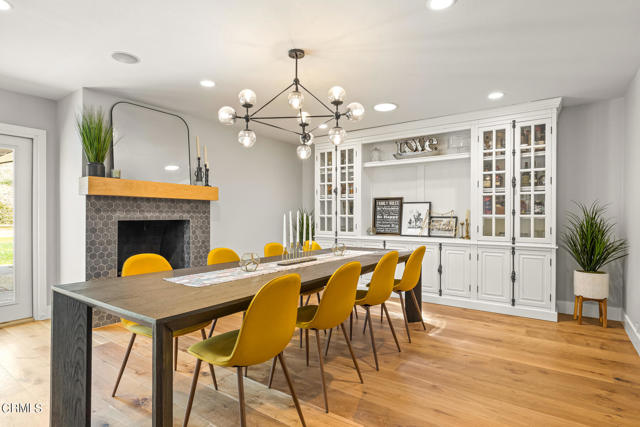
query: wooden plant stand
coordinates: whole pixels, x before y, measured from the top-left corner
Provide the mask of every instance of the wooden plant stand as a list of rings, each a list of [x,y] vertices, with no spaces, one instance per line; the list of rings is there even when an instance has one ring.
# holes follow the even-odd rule
[[[573,319],[578,319],[578,324],[582,324],[582,310],[584,301],[594,301],[598,302],[599,306],[599,320],[602,324],[604,328],[607,328],[607,298],[601,299],[596,299],[588,298],[581,296],[575,296],[574,306],[574,310]]]

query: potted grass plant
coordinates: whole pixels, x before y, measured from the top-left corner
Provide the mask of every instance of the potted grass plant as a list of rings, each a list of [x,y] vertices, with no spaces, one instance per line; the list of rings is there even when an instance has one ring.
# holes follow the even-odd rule
[[[579,213],[568,212],[568,224],[565,231],[561,237],[561,246],[569,252],[579,266],[574,272],[574,294],[588,299],[601,300],[608,298],[609,286],[609,274],[601,270],[604,266],[627,255],[628,245],[624,239],[616,239],[613,232],[615,224],[605,217],[606,208],[601,206],[597,201],[588,206],[577,202]]]
[[[111,125],[107,123],[101,109],[88,108],[84,110],[81,115],[77,118],[77,127],[80,135],[84,153],[87,162],[86,173],[87,176],[105,176],[105,168],[104,163],[112,142],[113,135]]]

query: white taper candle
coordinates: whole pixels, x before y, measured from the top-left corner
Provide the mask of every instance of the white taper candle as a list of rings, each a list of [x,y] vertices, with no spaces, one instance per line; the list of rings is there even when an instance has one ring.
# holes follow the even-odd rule
[[[293,242],[293,236],[292,217],[292,213],[293,212],[289,211],[289,233],[290,233],[289,238],[289,242],[292,246]]]
[[[303,213],[303,246],[308,239],[307,238],[307,214],[305,213]],[[307,249],[310,249],[311,242],[309,242],[309,248]]]
[[[299,243],[300,235],[299,230],[298,230],[300,226],[299,223],[300,225],[299,219],[300,221],[300,214],[298,210],[296,213],[296,237],[295,242],[296,240],[296,247]]]
[[[287,244],[286,239],[286,214],[287,213],[283,214],[283,228],[282,243],[283,247],[286,247]]]
[[[197,157],[201,157],[200,143],[199,136],[196,136],[196,143],[197,153]]]

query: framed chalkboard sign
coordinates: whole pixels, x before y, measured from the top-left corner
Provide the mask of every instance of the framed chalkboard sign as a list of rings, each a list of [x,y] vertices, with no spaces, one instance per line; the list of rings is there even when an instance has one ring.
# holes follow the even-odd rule
[[[395,197],[393,198],[374,198],[373,209],[373,225],[376,231],[376,234],[394,234],[399,235],[401,232],[402,207],[403,197]]]

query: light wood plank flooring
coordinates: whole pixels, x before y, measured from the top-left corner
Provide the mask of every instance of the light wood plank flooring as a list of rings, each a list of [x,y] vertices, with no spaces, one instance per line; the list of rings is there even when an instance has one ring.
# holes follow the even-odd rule
[[[364,384],[360,384],[341,334],[334,333],[325,368],[329,391],[330,414],[324,413],[315,339],[311,339],[311,367],[305,367],[304,349],[300,349],[297,333],[285,353],[308,425],[392,425],[396,426],[451,425],[640,425],[640,359],[619,322],[610,322],[606,331],[590,318],[581,327],[565,315],[556,323],[427,304],[423,307],[428,330],[424,332],[419,324],[411,324],[413,344],[407,342],[398,301],[393,299],[389,305],[402,349],[400,354],[396,349],[387,324],[380,324],[379,311],[375,310],[374,321],[381,371],[375,371],[368,335],[362,336],[363,314],[354,325],[354,347],[363,372]],[[111,398],[110,393],[129,339],[129,333],[117,324],[94,330],[93,387],[93,425],[150,425],[151,399],[151,341],[142,337],[137,339],[116,398]],[[44,403],[44,411],[39,414],[0,414],[0,426],[48,426],[50,323],[45,321],[0,328],[0,402]],[[271,426],[296,425],[298,421],[282,372],[278,366],[272,391],[265,386],[271,362],[249,368],[249,378],[245,383],[249,425]],[[233,426],[239,423],[235,371],[216,367],[220,391],[214,391],[207,368],[202,370],[190,422],[191,426]],[[174,423],[181,425],[195,361],[185,350],[200,337],[194,334],[180,339],[179,365],[174,382]],[[237,315],[221,319],[216,329],[221,332],[239,327],[241,316]]]

